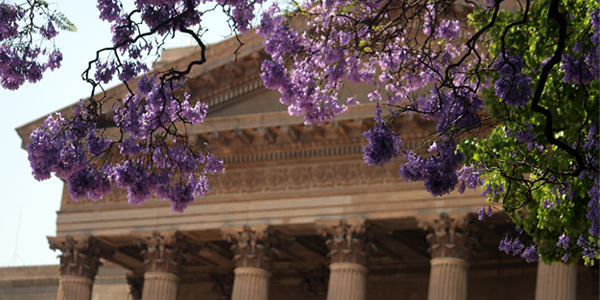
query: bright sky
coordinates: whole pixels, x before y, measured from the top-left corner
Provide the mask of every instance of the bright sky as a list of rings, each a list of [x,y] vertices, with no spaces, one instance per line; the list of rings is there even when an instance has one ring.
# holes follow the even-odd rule
[[[42,81],[35,84],[26,84],[16,91],[10,91],[0,88],[0,140],[2,144],[0,155],[0,224],[0,267],[58,264],[57,256],[60,251],[54,252],[49,248],[46,236],[54,236],[56,228],[56,213],[59,209],[62,190],[62,182],[56,178],[40,182],[35,181],[31,174],[26,151],[21,148],[21,140],[14,129],[76,102],[80,99],[89,96],[90,86],[81,80],[80,75],[87,65],[88,61],[94,57],[96,50],[111,44],[110,28],[108,23],[99,20],[94,0],[55,0],[52,5],[65,14],[79,28],[76,33],[62,32],[55,41],[62,51],[64,59],[61,68],[52,72],[45,73]],[[213,43],[223,39],[223,35],[228,33],[228,29],[223,20],[223,16],[209,15],[204,16],[210,28],[205,37],[206,42]],[[176,37],[166,46],[171,48],[191,45],[188,38]]]

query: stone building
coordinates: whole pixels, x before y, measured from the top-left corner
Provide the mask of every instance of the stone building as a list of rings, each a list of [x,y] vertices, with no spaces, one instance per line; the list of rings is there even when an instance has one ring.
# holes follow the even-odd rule
[[[598,269],[576,264],[570,266],[531,264],[498,251],[498,243],[510,228],[505,217],[498,213],[482,222],[477,221],[475,212],[486,203],[479,190],[435,198],[424,190],[421,183],[404,182],[399,176],[400,158],[382,168],[367,166],[362,160],[363,131],[373,126],[374,105],[366,98],[367,86],[351,86],[361,104],[351,108],[335,121],[319,126],[305,126],[301,117],[290,116],[285,106],[279,103],[279,93],[263,88],[259,74],[261,61],[265,56],[261,40],[252,32],[240,38],[244,43],[235,62],[232,53],[237,47],[237,40],[231,39],[209,47],[207,63],[193,70],[186,85],[211,108],[205,123],[189,128],[190,137],[209,143],[214,154],[225,161],[227,173],[210,177],[211,192],[188,207],[183,214],[172,213],[169,202],[152,199],[135,208],[127,203],[126,192],[117,189],[101,201],[72,201],[65,188],[57,221],[56,236],[48,238],[51,248],[62,254],[60,267],[0,268],[0,299],[110,299],[215,300],[219,299],[286,300],[326,299],[330,300],[421,299],[437,300],[482,299],[598,299]],[[403,136],[404,147],[415,146],[434,129],[433,125],[417,117],[401,116],[397,124]],[[158,70],[185,66],[199,56],[193,47],[167,51],[154,67]],[[29,133],[43,123],[41,119],[17,129],[26,147]],[[127,92],[123,85],[107,91],[109,97],[121,97]],[[71,107],[62,111],[70,114]]]

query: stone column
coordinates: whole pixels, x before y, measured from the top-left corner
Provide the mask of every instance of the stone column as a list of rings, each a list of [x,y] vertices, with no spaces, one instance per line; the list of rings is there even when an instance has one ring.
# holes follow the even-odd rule
[[[64,238],[48,238],[50,244],[50,248],[54,250],[58,249],[61,250],[59,272],[60,270],[59,284],[57,300],[90,300],[92,293],[93,283],[99,267],[101,265],[100,258],[103,255],[108,255],[107,250],[102,248],[94,239],[89,236],[74,238],[71,235]]]
[[[273,264],[273,258],[278,255],[278,250],[273,246],[276,242],[277,238],[269,234],[269,228],[267,227],[257,230],[251,230],[248,226],[244,226],[242,231],[223,231],[223,238],[234,244],[231,248],[235,255],[233,261],[235,265],[232,295],[231,300],[268,300],[269,281],[271,277],[270,270]]]
[[[140,252],[144,258],[144,276],[142,294],[141,300],[174,300],[177,298],[178,286],[180,280],[179,276],[183,269],[183,264],[187,259],[187,253],[199,250],[195,247],[178,238],[175,232],[168,233],[163,235],[155,231],[152,236],[142,237],[138,236],[134,237],[137,244],[144,249]]]
[[[575,263],[567,265],[561,262],[555,262],[550,265],[548,265],[539,260],[538,265],[535,300],[576,300],[577,264]]]
[[[431,255],[431,268],[428,295],[428,300],[467,300],[467,289],[470,247],[474,240],[469,234],[468,226],[469,224],[467,215],[455,218],[451,218],[446,214],[441,214],[440,218],[436,220],[421,220],[419,225],[425,230],[431,232],[427,235],[427,239],[430,245],[429,251]]]
[[[350,225],[343,219],[338,226],[323,225],[319,225],[317,230],[319,234],[329,237],[326,243],[330,251],[328,255],[331,259],[330,272],[327,295],[327,300],[364,300],[366,296],[366,278],[368,269],[366,267],[368,255],[374,250],[374,245],[366,242],[366,227],[364,221],[359,221],[354,224]]]

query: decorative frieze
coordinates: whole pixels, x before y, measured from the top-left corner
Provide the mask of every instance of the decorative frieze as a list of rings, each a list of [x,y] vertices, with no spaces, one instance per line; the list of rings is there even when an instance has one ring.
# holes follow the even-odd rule
[[[439,219],[423,219],[419,221],[419,225],[422,229],[430,232],[426,237],[430,246],[428,250],[433,258],[450,257],[459,258],[468,261],[470,257],[470,252],[472,247],[475,243],[475,239],[470,234],[472,230],[469,222],[470,218],[468,214],[452,218],[448,214],[442,213]]]
[[[285,167],[266,170],[255,169],[239,171],[229,170],[223,174],[210,177],[211,194],[217,195],[238,194],[265,193],[286,191],[291,192],[302,190],[318,191],[324,189],[393,184],[400,182],[399,172],[400,162],[396,161],[389,164],[382,168],[366,165],[362,160],[351,163],[333,164],[321,164],[303,167]]]
[[[375,246],[371,242],[367,241],[367,226],[363,220],[350,224],[345,220],[341,220],[337,226],[325,225],[317,225],[317,233],[329,238],[326,242],[329,251],[328,255],[333,263],[351,263],[360,264],[364,266],[367,264],[368,255],[375,250]]]
[[[399,175],[400,161],[396,160],[383,167],[368,166],[361,159],[354,162],[332,164],[321,164],[303,167],[292,166],[261,170],[257,169],[237,170],[229,169],[223,174],[209,176],[210,195],[259,194],[306,191],[315,192],[321,190],[329,190],[337,188],[394,185],[402,181]],[[97,204],[127,203],[127,191],[115,188],[111,194],[95,202]],[[70,200],[64,203],[69,206],[80,206],[90,204],[92,200],[84,200],[76,202]]]
[[[275,244],[280,240],[269,232],[269,227],[265,227],[255,230],[251,230],[249,226],[245,225],[241,231],[227,230],[223,232],[223,238],[232,244],[231,249],[234,253],[233,261],[236,267],[236,268],[247,267],[260,268],[266,270],[270,270],[273,264],[273,259],[279,255],[279,251],[275,248]]]
[[[199,252],[199,246],[190,244],[184,240],[177,237],[177,232],[171,232],[161,235],[157,230],[150,236],[133,236],[134,240],[137,245],[142,248],[141,254],[144,258],[144,262],[145,272],[167,272],[175,275],[179,275],[183,269],[183,265],[188,259],[188,254],[192,252]]]
[[[60,262],[59,269],[61,276],[69,275],[87,278],[93,281],[101,264],[100,257],[110,257],[114,252],[106,248],[101,247],[100,243],[90,236],[86,236],[75,238],[71,236],[67,236],[64,238],[48,238],[52,250],[59,250],[63,253],[59,256]]]

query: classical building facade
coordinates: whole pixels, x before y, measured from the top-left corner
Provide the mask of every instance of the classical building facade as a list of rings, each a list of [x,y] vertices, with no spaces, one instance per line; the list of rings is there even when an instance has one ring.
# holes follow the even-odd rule
[[[318,126],[305,126],[301,117],[290,116],[279,100],[279,93],[263,88],[259,74],[261,61],[265,57],[261,40],[252,32],[241,38],[244,43],[235,63],[232,53],[238,43],[234,38],[208,48],[208,63],[194,69],[186,85],[198,99],[210,105],[209,115],[204,123],[188,128],[189,135],[199,142],[208,142],[214,155],[226,161],[226,173],[209,177],[211,192],[188,207],[183,214],[173,213],[168,202],[153,198],[139,206],[128,205],[125,191],[117,189],[103,200],[73,202],[65,189],[57,221],[57,235],[49,238],[50,247],[61,254],[61,263],[54,276],[46,269],[42,273],[45,296],[22,297],[17,287],[26,283],[31,270],[19,269],[19,277],[12,277],[7,269],[0,269],[0,299],[35,299],[83,300],[96,299],[189,300],[193,299],[274,300],[326,299],[331,300],[398,299],[458,300],[471,299],[598,299],[598,270],[575,264],[570,266],[531,264],[498,251],[498,243],[510,228],[505,217],[498,213],[482,222],[476,220],[476,211],[486,203],[479,190],[434,198],[424,190],[421,183],[404,182],[399,175],[400,158],[383,167],[369,167],[362,160],[363,131],[373,126],[374,105],[366,97],[367,86],[355,85],[346,90],[357,93],[361,104],[350,108],[335,121]],[[413,147],[434,130],[434,125],[414,116],[399,116],[397,125],[403,137],[403,147]],[[169,50],[154,67],[158,70],[185,66],[199,55],[193,48]],[[42,118],[18,129],[25,147],[30,132],[43,123]],[[121,97],[126,91],[122,85],[108,90],[108,97]]]

